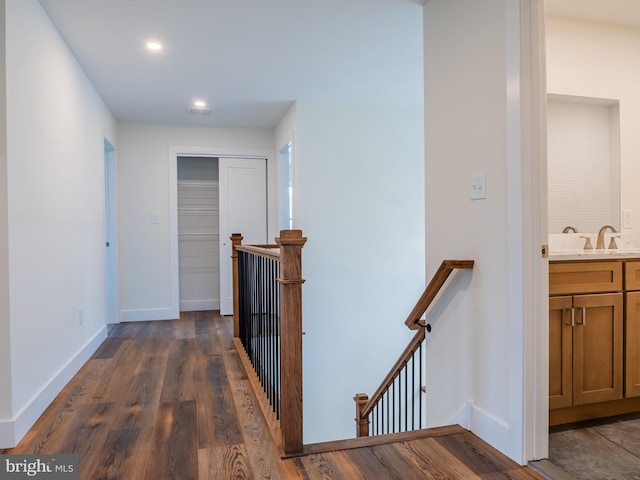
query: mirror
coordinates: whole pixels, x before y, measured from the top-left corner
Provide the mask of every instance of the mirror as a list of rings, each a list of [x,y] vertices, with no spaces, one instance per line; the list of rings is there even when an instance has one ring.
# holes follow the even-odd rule
[[[578,233],[595,233],[604,225],[609,224],[620,230],[620,147],[619,104],[617,100],[549,94],[547,118],[548,146],[548,197],[549,234],[562,233],[566,227],[574,227]]]

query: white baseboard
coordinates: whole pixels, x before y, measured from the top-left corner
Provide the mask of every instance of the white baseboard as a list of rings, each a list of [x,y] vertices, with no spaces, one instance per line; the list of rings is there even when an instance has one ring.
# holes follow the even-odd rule
[[[180,311],[196,311],[219,310],[220,308],[220,299],[208,299],[206,300],[188,300],[180,301]]]
[[[457,412],[450,418],[447,424],[452,425],[459,425],[467,430],[471,430],[471,413],[472,403],[468,402]]]
[[[42,388],[12,419],[0,420],[0,448],[12,448],[17,444],[65,386],[87,361],[107,337],[107,327],[103,326]]]
[[[179,308],[166,307],[165,308],[143,309],[136,309],[120,310],[120,321],[123,322],[146,321],[165,320],[179,319]]]
[[[472,404],[469,411],[470,417],[470,426],[469,430],[498,450],[508,456],[509,454],[509,425],[503,420],[498,418],[486,411]]]
[[[14,421],[11,419],[0,419],[0,449],[7,448],[12,448],[17,444],[14,425]]]

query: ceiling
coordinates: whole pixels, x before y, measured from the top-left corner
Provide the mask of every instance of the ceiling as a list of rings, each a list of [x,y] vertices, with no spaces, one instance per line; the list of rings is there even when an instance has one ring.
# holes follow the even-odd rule
[[[43,7],[105,102],[118,120],[183,125],[273,128],[295,100],[346,102],[367,105],[421,108],[423,95],[422,0],[39,0]],[[186,110],[196,98],[204,99],[213,110],[211,115],[189,115]],[[150,53],[144,45],[153,38],[165,46],[160,53]]]
[[[576,18],[580,19],[631,27],[640,27],[640,0],[545,0],[545,10],[547,14]]]
[[[423,95],[422,0],[39,0],[99,93],[118,120],[196,126],[273,128],[295,100],[339,102],[384,106],[422,108]],[[640,28],[640,0],[544,0],[547,13]],[[191,115],[186,112],[195,99],[205,99],[212,115]],[[153,38],[165,46],[162,52],[153,54],[144,47]]]

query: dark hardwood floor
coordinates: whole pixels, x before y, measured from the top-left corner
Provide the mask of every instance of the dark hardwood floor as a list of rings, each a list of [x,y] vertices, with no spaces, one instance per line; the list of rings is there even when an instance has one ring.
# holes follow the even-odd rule
[[[252,386],[253,378],[245,372],[242,359],[234,347],[231,318],[222,318],[215,312],[184,313],[177,321],[129,323],[112,326],[107,340],[58,396],[15,449],[1,450],[0,454],[79,454],[81,479],[163,480],[300,479],[358,480],[413,479],[542,479],[536,473],[509,460],[470,433],[458,427],[436,429],[420,438],[409,435],[396,437],[396,442],[374,445],[372,438],[307,446],[307,454],[296,458],[282,459]]]

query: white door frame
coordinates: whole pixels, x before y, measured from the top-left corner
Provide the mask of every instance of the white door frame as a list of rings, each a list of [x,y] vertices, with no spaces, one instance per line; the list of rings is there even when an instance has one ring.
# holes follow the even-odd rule
[[[546,114],[546,62],[544,18],[544,0],[521,0],[508,15],[519,15],[520,30],[511,43],[519,46],[519,51],[509,52],[508,57],[519,56],[519,73],[510,70],[507,75],[508,119],[513,126],[512,134],[519,138],[508,155],[509,159],[521,158],[520,162],[509,160],[510,209],[509,220],[510,243],[515,244],[516,256],[510,255],[510,260],[522,266],[522,271],[514,274],[514,278],[521,278],[521,303],[517,298],[513,303],[514,308],[522,308],[522,312],[510,311],[510,319],[520,313],[523,323],[510,329],[510,360],[521,359],[523,363],[513,362],[509,371],[510,401],[509,423],[513,425],[511,445],[521,445],[521,450],[510,452],[512,458],[521,459],[521,463],[548,457],[548,341],[548,259],[542,255],[542,246],[548,244],[548,230]],[[518,105],[511,105],[511,98],[519,98]],[[511,82],[517,75],[519,82]],[[516,25],[517,18],[511,17]]]
[[[104,136],[104,180],[103,185],[105,206],[104,211],[105,217],[104,221],[105,257],[105,311],[106,323],[119,323],[120,319],[119,296],[119,257],[118,224],[117,167],[116,147]]]
[[[267,224],[270,225],[272,214],[272,204],[271,197],[273,189],[270,188],[270,180],[269,169],[273,165],[274,151],[270,150],[234,148],[186,146],[169,146],[169,220],[170,242],[170,271],[171,283],[170,290],[171,294],[170,309],[170,315],[174,318],[178,318],[180,313],[179,298],[179,254],[178,231],[178,204],[177,169],[178,157],[186,156],[193,157],[222,157],[267,159]],[[272,232],[268,229],[267,235],[272,235]]]

